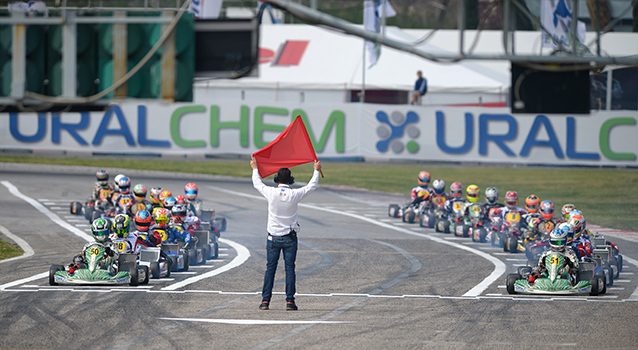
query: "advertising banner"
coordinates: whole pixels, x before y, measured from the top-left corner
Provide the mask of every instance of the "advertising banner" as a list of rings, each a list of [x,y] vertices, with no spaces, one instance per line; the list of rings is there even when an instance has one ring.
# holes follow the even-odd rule
[[[185,103],[167,104],[149,102],[114,105],[106,112],[26,113],[0,113],[0,149],[54,150],[108,154],[249,155],[267,145],[298,116],[302,118],[319,159],[364,157],[370,159],[396,159],[432,161],[604,166],[637,166],[638,142],[637,111],[598,111],[586,116],[511,114],[508,108],[410,106],[406,105],[344,104],[220,103]]]

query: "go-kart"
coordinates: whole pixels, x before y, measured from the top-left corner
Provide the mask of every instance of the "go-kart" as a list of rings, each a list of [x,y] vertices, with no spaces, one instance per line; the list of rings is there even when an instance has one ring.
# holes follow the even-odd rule
[[[488,231],[486,227],[486,223],[489,220],[486,215],[485,207],[480,203],[474,203],[468,208],[469,218],[469,223],[468,232],[474,242],[485,243],[488,235]]]
[[[170,277],[170,261],[166,260],[161,254],[161,247],[141,247],[139,254],[139,265],[147,266],[149,268],[151,275],[153,279],[166,278]]]
[[[455,236],[460,237],[469,237],[469,222],[466,222],[466,218],[463,211],[465,202],[452,202],[452,211],[449,216],[450,226],[450,231],[453,232]]]
[[[177,243],[179,247],[179,252],[187,253],[189,265],[194,265],[205,264],[207,259],[205,249],[206,248],[199,245],[199,240],[197,236],[193,234],[188,248],[185,248],[185,244],[182,240],[178,240]]]
[[[162,243],[161,248],[164,253],[168,256],[171,261],[170,266],[170,272],[185,271],[189,271],[189,255],[185,254],[180,249],[178,244],[174,244]]]
[[[195,231],[193,235],[197,237],[197,248],[202,250],[205,259],[217,259],[219,255],[219,249],[218,236],[211,232],[210,224],[206,222],[200,224],[200,229]]]
[[[87,200],[84,205],[78,201],[74,201],[70,203],[70,213],[74,215],[83,215],[88,221],[92,222],[96,218],[100,216],[96,216],[92,215],[96,208],[102,211],[107,211],[107,208],[111,207],[110,199],[113,192],[109,189],[101,189],[98,196],[97,200]]]
[[[618,247],[609,241],[603,236],[592,237],[591,240],[593,251],[593,255],[601,258],[604,264],[608,265],[612,271],[613,278],[619,278],[619,275],[622,270],[623,266],[623,256],[619,252]]]
[[[526,250],[522,244],[522,238],[524,233],[523,228],[521,225],[521,215],[516,212],[508,212],[505,217],[498,232],[494,238],[497,238],[499,242],[499,246],[501,246],[505,252],[510,252],[514,253]]]
[[[532,282],[529,281],[529,277],[532,272],[532,268],[527,266],[519,268],[518,273],[508,274],[506,278],[506,287],[509,294],[519,293],[524,294],[578,295],[584,295],[588,294],[594,296],[605,293],[606,291],[604,274],[595,268],[595,262],[583,263],[579,265],[578,273],[574,275],[569,275],[566,258],[558,252],[552,252],[545,257],[544,264],[548,270],[538,277]]]
[[[70,273],[66,267],[62,265],[51,265],[49,272],[49,285],[64,284],[85,284],[94,285],[98,284],[117,285],[129,284],[135,286],[148,283],[148,269],[140,269],[135,265],[136,254],[121,254],[117,261],[112,264],[107,264],[105,257],[105,246],[99,243],[94,242],[85,249],[83,257],[86,265],[84,268],[77,269],[74,273]]]
[[[202,224],[209,223],[209,229],[213,236],[216,236],[216,238],[219,238],[221,232],[225,232],[227,227],[227,223],[226,218],[222,217],[220,218],[216,217],[216,214],[214,209],[210,210],[202,210],[199,217]]]

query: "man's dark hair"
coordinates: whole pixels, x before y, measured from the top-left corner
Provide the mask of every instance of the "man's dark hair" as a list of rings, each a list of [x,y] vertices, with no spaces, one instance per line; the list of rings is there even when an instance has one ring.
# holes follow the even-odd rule
[[[274,182],[284,184],[288,184],[292,185],[294,182],[294,177],[291,176],[291,172],[289,168],[280,168],[274,178]]]

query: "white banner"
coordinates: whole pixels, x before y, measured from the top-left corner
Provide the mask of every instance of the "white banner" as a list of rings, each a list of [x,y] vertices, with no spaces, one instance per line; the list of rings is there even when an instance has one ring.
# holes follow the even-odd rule
[[[574,18],[571,4],[571,0],[541,0],[541,25],[548,31],[550,35],[542,31],[542,47],[559,48],[558,42],[566,49],[571,50],[572,34],[572,22]],[[577,25],[577,39],[581,47],[585,40],[586,30],[586,26],[584,22],[578,20]]]
[[[587,116],[557,115],[511,115],[509,108],[453,107],[426,107],[401,105],[341,104],[225,103],[212,100],[198,103],[164,104],[157,102],[114,105],[107,112],[63,113],[0,113],[0,149],[57,150],[61,151],[121,154],[160,154],[201,155],[229,154],[248,155],[267,145],[298,115],[302,117],[319,158],[413,159],[423,161],[438,161],[602,166],[637,166],[638,142],[638,111],[599,111]]]

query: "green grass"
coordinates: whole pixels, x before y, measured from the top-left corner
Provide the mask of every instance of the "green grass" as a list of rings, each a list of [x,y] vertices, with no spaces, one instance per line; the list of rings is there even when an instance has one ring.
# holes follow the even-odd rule
[[[18,247],[13,244],[4,241],[0,239],[0,260],[8,259],[14,257],[19,256],[23,254],[23,251]]]
[[[533,168],[453,166],[403,165],[360,163],[322,162],[325,178],[320,180],[320,184],[351,186],[389,193],[403,194],[407,197],[411,188],[417,185],[417,177],[420,170],[428,170],[432,175],[432,179],[441,178],[446,182],[448,190],[451,182],[460,181],[466,187],[471,184],[479,185],[482,195],[486,187],[493,186],[499,189],[501,202],[507,190],[516,190],[519,195],[519,205],[524,207],[524,198],[530,194],[535,194],[542,200],[551,200],[555,205],[557,216],[563,204],[572,203],[583,212],[588,222],[607,227],[626,230],[636,230],[638,220],[638,170],[586,168]],[[249,177],[251,172],[248,160],[236,161],[178,161],[153,159],[109,158],[98,159],[72,158],[0,157],[0,162],[11,162],[89,166],[106,169],[113,168],[155,170]],[[293,168],[294,176],[300,181],[306,181],[311,177],[312,163]]]

